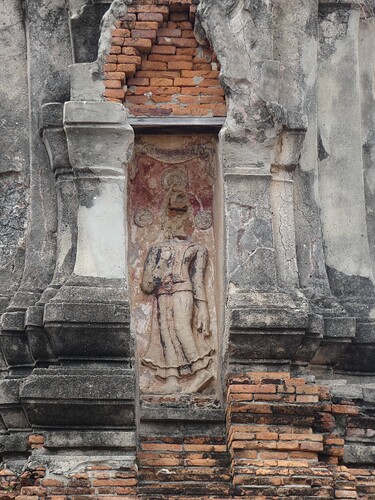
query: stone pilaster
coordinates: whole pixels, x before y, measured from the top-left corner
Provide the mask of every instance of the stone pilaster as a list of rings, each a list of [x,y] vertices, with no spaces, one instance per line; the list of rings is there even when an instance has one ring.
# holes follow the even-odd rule
[[[224,225],[225,241],[224,256],[226,271],[225,293],[227,334],[224,338],[222,357],[228,356],[230,369],[238,370],[247,369],[255,364],[282,365],[299,360],[299,352],[305,362],[306,350],[301,349],[302,341],[313,322],[317,328],[319,321],[311,322],[308,303],[299,289],[295,243],[295,223],[293,209],[293,173],[297,166],[306,130],[306,124],[302,110],[292,108],[281,100],[280,63],[274,55],[272,42],[274,25],[273,8],[269,2],[258,2],[256,7],[250,2],[232,2],[221,4],[207,0],[200,3],[198,12],[203,27],[221,64],[221,81],[227,94],[228,116],[220,135],[220,157],[224,180]],[[226,337],[229,337],[229,346],[226,352]]]
[[[86,102],[66,102],[64,110],[64,123],[70,163],[74,171],[77,203],[72,186],[61,179],[60,196],[61,205],[58,255],[54,279],[50,288],[55,291],[53,297],[46,301],[44,312],[44,325],[60,367],[35,370],[21,387],[21,401],[32,424],[40,428],[50,428],[60,411],[66,416],[54,426],[68,429],[78,425],[84,428],[101,427],[134,427],[135,388],[133,340],[130,333],[126,257],[127,234],[126,225],[126,163],[131,157],[133,145],[133,130],[127,123],[126,111],[120,103]],[[95,395],[84,391],[72,392],[72,386],[90,387],[90,383],[96,386]],[[117,416],[113,422],[108,421],[108,403]],[[71,196],[76,210],[73,217],[66,195]],[[121,385],[127,396],[118,397],[114,392]],[[48,144],[53,144],[49,135]]]

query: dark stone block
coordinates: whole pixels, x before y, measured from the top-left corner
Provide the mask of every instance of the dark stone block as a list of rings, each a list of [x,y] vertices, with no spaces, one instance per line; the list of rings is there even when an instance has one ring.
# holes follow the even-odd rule
[[[24,330],[24,321],[25,317],[24,312],[20,311],[18,312],[8,312],[2,315],[2,329],[0,335],[0,343],[7,365],[12,368],[24,366],[25,367],[34,367],[34,361],[31,355],[28,344],[26,334]]]
[[[244,363],[256,360],[278,360],[278,361],[295,359],[297,351],[300,345],[305,332],[302,330],[294,330],[290,329],[286,330],[264,330],[250,329],[248,330],[231,330],[229,351],[230,363],[235,364],[237,362]]]
[[[133,372],[129,370],[104,368],[99,367],[90,369],[80,368],[53,368],[47,369],[37,369],[22,384],[20,393],[22,405],[32,425],[39,428],[67,428],[78,427],[84,429],[97,427],[102,428],[127,428],[135,426],[135,380]]]
[[[92,62],[96,60],[98,55],[98,44],[100,33],[99,26],[103,16],[110,6],[109,0],[106,4],[104,3],[89,5],[85,6],[80,16],[71,19],[71,25],[74,53],[74,59],[76,63]]]

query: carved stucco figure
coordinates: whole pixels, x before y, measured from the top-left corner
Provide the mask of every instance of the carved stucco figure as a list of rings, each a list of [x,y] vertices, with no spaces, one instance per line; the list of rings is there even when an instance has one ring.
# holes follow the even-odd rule
[[[149,345],[141,362],[156,371],[156,376],[165,381],[163,392],[168,393],[180,392],[179,381],[192,379],[187,392],[198,392],[207,387],[213,378],[210,367],[214,350],[210,344],[211,331],[204,277],[208,259],[208,251],[204,244],[191,241],[192,225],[191,209],[179,175],[173,175],[167,182],[165,211],[162,218],[162,227],[166,240],[150,248],[146,258],[141,288],[145,294],[154,294],[153,315]]]

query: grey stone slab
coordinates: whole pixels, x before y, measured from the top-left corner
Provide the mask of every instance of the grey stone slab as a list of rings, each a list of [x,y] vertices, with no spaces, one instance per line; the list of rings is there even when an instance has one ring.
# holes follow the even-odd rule
[[[340,385],[330,385],[330,390],[332,395],[338,397],[342,398],[355,399],[363,399],[364,395],[364,389],[361,385],[353,384],[346,384]]]
[[[375,446],[371,446],[362,444],[349,444],[344,446],[344,463],[349,464],[354,464],[359,465],[361,464],[366,465],[364,464],[372,465],[375,460]]]
[[[3,453],[10,452],[14,453],[21,452],[25,452],[23,453],[29,452],[28,436],[30,435],[30,431],[28,432],[20,432],[0,435],[0,452]]]
[[[135,381],[133,372],[129,370],[103,370],[98,367],[97,370],[82,369],[71,375],[68,369],[63,370],[50,370],[46,369],[30,376],[23,382],[20,393],[22,399],[38,399],[42,398],[46,400],[72,400],[76,399],[89,400],[120,400],[133,399],[135,395]]]
[[[187,408],[169,407],[168,408],[162,407],[141,407],[140,417],[142,421],[161,421],[165,422],[170,421],[188,421],[193,422],[197,421],[206,422],[216,421],[224,423],[224,410],[218,409],[196,408],[192,407],[187,410]]]
[[[82,449],[89,448],[112,448],[135,449],[136,445],[136,437],[135,432],[113,431],[49,431],[45,433],[45,447],[53,449],[57,448],[59,449],[78,448]]]
[[[355,338],[356,334],[356,318],[344,317],[337,318],[325,318],[325,337],[329,337],[338,339],[341,338]]]

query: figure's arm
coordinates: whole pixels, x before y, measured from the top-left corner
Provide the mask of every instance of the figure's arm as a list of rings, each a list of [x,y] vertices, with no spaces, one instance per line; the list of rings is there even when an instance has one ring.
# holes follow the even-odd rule
[[[206,293],[204,279],[208,258],[208,252],[205,246],[199,245],[193,265],[192,264],[191,278],[193,289],[195,312],[194,319],[195,317],[195,324],[197,331],[205,336],[211,336],[209,321],[209,314]]]
[[[157,288],[161,286],[163,278],[165,277],[172,254],[170,250],[159,247],[151,247],[148,253],[144,266],[143,278],[142,280],[141,287],[142,291],[148,294],[153,293]]]
[[[193,290],[194,298],[197,300],[207,302],[204,280],[205,272],[207,264],[208,258],[208,253],[207,248],[203,245],[197,245],[198,249],[194,261],[192,265],[191,274],[191,278]]]
[[[157,265],[157,263],[160,258],[158,260],[158,253],[160,253],[160,249],[154,248],[156,247],[151,247],[148,252],[146,260],[144,266],[143,277],[141,285],[141,288],[144,293],[149,294],[153,293],[157,285],[156,280],[155,272]]]

